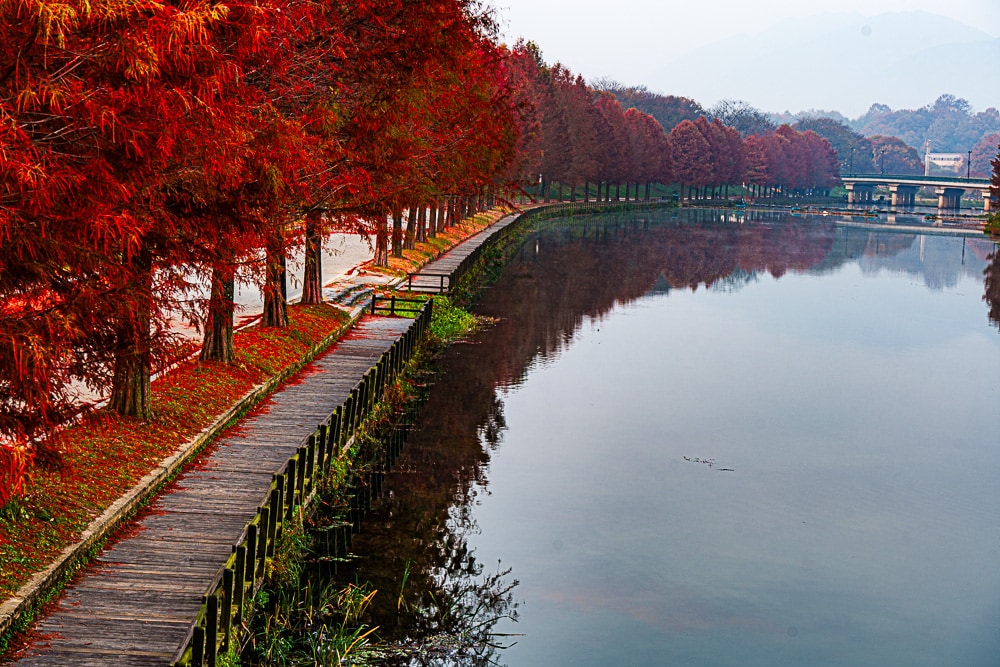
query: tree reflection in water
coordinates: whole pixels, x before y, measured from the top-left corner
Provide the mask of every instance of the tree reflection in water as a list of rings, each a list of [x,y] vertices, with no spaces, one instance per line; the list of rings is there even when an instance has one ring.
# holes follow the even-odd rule
[[[778,277],[790,272],[827,272],[863,258],[862,269],[916,271],[944,283],[952,273],[970,268],[945,257],[926,267],[921,245],[916,269],[908,262],[918,235],[844,228],[827,218],[795,218],[780,212],[723,213],[719,211],[689,210],[542,222],[505,269],[498,283],[484,293],[476,312],[506,320],[478,334],[474,341],[453,346],[441,361],[439,383],[432,387],[395,470],[386,477],[383,497],[366,519],[354,543],[355,560],[341,580],[369,582],[380,592],[370,606],[367,621],[390,644],[409,648],[390,660],[390,665],[495,664],[501,659],[494,630],[499,619],[517,619],[516,581],[510,569],[485,570],[469,546],[469,539],[479,532],[473,513],[481,495],[489,493],[488,466],[492,452],[502,444],[504,431],[503,392],[522,381],[529,368],[561,352],[585,322],[598,322],[615,307],[651,293],[680,289],[734,291],[756,281],[763,272]],[[991,305],[991,319],[1000,323],[1000,260],[995,252],[987,276],[987,299]]]
[[[995,250],[987,259],[991,261],[984,271],[984,280],[985,284],[983,300],[988,304],[989,309],[988,316],[990,321],[1000,329],[1000,250]]]

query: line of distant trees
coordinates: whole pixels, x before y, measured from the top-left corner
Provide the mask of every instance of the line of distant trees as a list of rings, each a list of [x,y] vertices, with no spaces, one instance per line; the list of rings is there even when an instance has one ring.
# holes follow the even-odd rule
[[[830,142],[809,129],[798,130],[787,125],[776,127],[766,122],[742,123],[743,131],[726,123],[737,119],[707,112],[690,99],[652,95],[641,89],[623,87],[605,80],[592,86],[560,64],[546,65],[536,45],[520,42],[512,51],[513,67],[518,70],[519,88],[536,111],[533,124],[525,127],[518,149],[519,171],[536,196],[550,197],[554,184],[570,190],[570,197],[588,197],[593,189],[598,197],[618,196],[622,188],[626,197],[644,187],[648,196],[650,183],[679,184],[685,195],[703,197],[726,192],[731,185],[747,185],[757,194],[827,191],[839,181],[836,152]]]
[[[847,156],[843,147],[855,148],[855,169],[860,172],[857,159],[863,159],[868,153],[856,142],[838,141],[836,137],[850,132],[857,139],[895,138],[896,146],[907,147],[906,152],[913,151],[905,164],[915,173],[914,160],[922,158],[926,147],[935,153],[955,153],[967,156],[971,150],[970,176],[981,178],[988,177],[991,171],[990,162],[996,154],[996,148],[1000,140],[1000,111],[993,107],[975,113],[967,100],[946,94],[940,96],[932,103],[917,109],[894,110],[885,104],[874,103],[865,114],[856,119],[849,119],[834,111],[808,111],[794,116],[786,115],[772,117],[788,123],[822,123],[830,129],[830,134],[824,134],[838,149],[842,162]],[[880,160],[876,145],[873,161],[864,171],[876,171]],[[886,164],[904,150],[893,148],[885,156]]]
[[[923,155],[925,146],[937,153],[971,154],[971,177],[988,178],[1000,138],[1000,112],[995,107],[974,113],[966,100],[943,94],[933,103],[915,110],[894,110],[883,104],[874,104],[862,117],[852,120],[835,111],[809,111],[798,114],[768,114],[740,100],[723,100],[712,107],[704,107],[690,98],[654,93],[642,86],[626,86],[611,79],[597,79],[595,86],[612,94],[626,107],[634,107],[654,116],[668,132],[683,120],[693,120],[703,115],[736,129],[745,137],[755,134],[762,135],[774,130],[781,124],[787,124],[800,131],[811,130],[828,140],[837,151],[841,172],[916,174],[924,173]]]

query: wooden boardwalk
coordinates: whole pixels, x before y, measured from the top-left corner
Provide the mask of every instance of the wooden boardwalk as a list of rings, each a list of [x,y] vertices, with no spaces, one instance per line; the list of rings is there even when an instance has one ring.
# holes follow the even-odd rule
[[[264,571],[253,555],[271,549],[264,535],[274,535],[273,519],[268,527],[266,498],[279,499],[269,507],[283,508],[284,475],[287,471],[289,497],[301,499],[303,482],[308,487],[314,460],[323,461],[323,445],[317,446],[317,460],[312,451],[316,431],[325,434],[329,425],[331,447],[343,441],[333,437],[332,413],[356,402],[361,380],[376,376],[373,366],[383,373],[382,361],[418,320],[400,318],[365,317],[329,351],[320,356],[273,395],[267,402],[199,456],[127,529],[69,584],[55,607],[35,624],[35,641],[10,664],[22,667],[93,666],[167,666],[191,640],[195,618],[202,618],[213,582],[220,580],[220,569],[246,542],[248,529],[252,538],[234,567],[224,570],[230,583],[226,597],[228,610],[199,632],[213,637],[243,600],[245,572],[252,583],[254,571]],[[309,464],[296,472],[293,460],[309,440]],[[203,639],[200,648],[214,656],[215,646]],[[233,600],[232,571],[238,572],[238,592]],[[374,390],[366,388],[361,393],[369,402]]]
[[[513,223],[521,217],[522,213],[513,213],[503,218],[457,245],[426,265],[418,272],[410,274],[408,281],[398,287],[416,292],[446,292],[457,282],[468,268],[474,263],[488,243],[503,237]]]

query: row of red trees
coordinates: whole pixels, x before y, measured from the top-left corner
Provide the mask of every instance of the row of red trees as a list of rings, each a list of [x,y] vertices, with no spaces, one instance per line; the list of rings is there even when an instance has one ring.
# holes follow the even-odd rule
[[[633,108],[626,111],[610,93],[596,92],[580,77],[559,64],[546,65],[535,44],[517,44],[509,56],[508,67],[517,89],[522,107],[532,110],[523,121],[514,173],[537,194],[547,198],[555,183],[589,192],[589,186],[657,181],[670,182],[670,166],[664,130],[654,118]]]
[[[624,110],[612,93],[592,90],[585,81],[560,65],[546,66],[534,44],[519,44],[508,58],[521,97],[537,110],[520,140],[518,168],[525,182],[534,182],[540,195],[548,197],[552,183],[570,187],[574,197],[578,187],[586,198],[593,184],[597,186],[597,197],[608,195],[611,185],[617,187],[634,183],[637,197],[640,183],[651,183],[678,183],[701,194],[734,184],[747,184],[757,192],[827,190],[838,183],[837,155],[828,141],[811,131],[798,132],[787,125],[746,138],[717,119],[710,121],[703,116],[666,129],[650,115],[633,108]]]
[[[80,383],[110,397],[110,409],[125,416],[148,417],[153,360],[169,350],[168,322],[198,278],[212,283],[212,302],[190,316],[207,327],[203,358],[232,361],[233,284],[239,274],[252,276],[264,287],[266,325],[285,326],[284,257],[290,243],[306,243],[305,301],[319,298],[318,239],[335,224],[371,235],[383,256],[391,233],[385,222],[406,205],[445,210],[444,202],[479,194],[504,180],[517,148],[518,112],[490,17],[475,0],[358,0],[318,3],[290,0],[146,2],[146,0],[29,1],[0,4],[0,459],[0,468],[16,469],[33,453],[31,443],[75,409],[70,387]]]
[[[236,0],[221,7],[210,0],[152,3],[145,0],[25,1],[0,5],[0,454],[0,470],[22,468],[38,439],[77,408],[71,388],[82,384],[109,398],[109,408],[122,416],[149,417],[151,369],[171,352],[170,320],[179,310],[204,329],[203,360],[233,361],[233,293],[236,280],[256,281],[264,289],[264,326],[285,326],[285,255],[292,243],[305,246],[303,302],[320,301],[320,239],[334,227],[360,232],[373,239],[379,263],[499,192],[526,186],[548,193],[552,182],[611,197],[611,186],[652,181],[705,188],[747,182],[762,186],[815,187],[827,182],[819,138],[784,127],[770,135],[745,139],[731,129],[703,118],[682,123],[668,135],[652,116],[623,106],[559,65],[548,66],[530,43],[509,50],[496,44],[493,20],[477,0],[331,0]],[[193,307],[188,295],[201,282],[212,284],[210,299]]]

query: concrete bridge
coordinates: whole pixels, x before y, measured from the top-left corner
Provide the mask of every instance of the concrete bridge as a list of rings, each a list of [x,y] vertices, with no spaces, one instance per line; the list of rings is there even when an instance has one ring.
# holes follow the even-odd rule
[[[849,204],[864,204],[872,202],[875,188],[881,186],[888,187],[891,197],[891,206],[914,206],[916,192],[922,187],[932,187],[938,197],[938,208],[958,208],[961,197],[966,190],[982,193],[984,198],[984,211],[990,211],[989,179],[936,176],[871,174],[846,174],[841,177],[847,191]]]

